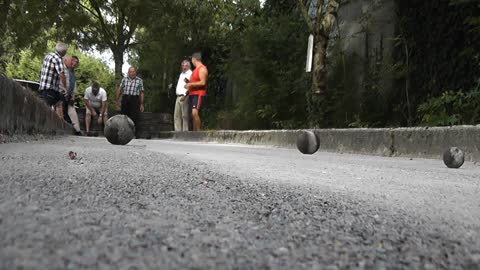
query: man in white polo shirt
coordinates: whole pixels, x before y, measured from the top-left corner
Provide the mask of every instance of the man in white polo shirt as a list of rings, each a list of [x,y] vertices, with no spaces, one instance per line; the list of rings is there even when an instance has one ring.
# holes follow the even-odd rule
[[[185,84],[191,79],[192,73],[190,67],[190,63],[188,60],[184,60],[181,65],[182,71],[180,75],[177,83],[176,92],[177,97],[176,100],[174,114],[174,127],[175,131],[188,131],[189,122],[189,118],[190,112],[189,114],[188,98],[186,97],[186,93]]]
[[[84,100],[85,105],[86,109],[86,115],[85,119],[87,136],[93,136],[96,135],[90,132],[91,118],[98,116],[98,124],[101,125],[108,120],[107,105],[107,94],[105,90],[101,88],[98,82],[93,82],[92,86],[87,88],[85,91]]]

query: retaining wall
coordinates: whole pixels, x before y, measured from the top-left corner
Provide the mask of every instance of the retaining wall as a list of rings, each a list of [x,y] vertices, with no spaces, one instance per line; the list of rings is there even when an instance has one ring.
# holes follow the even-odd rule
[[[139,126],[140,130],[139,137],[142,138],[146,138],[159,137],[161,132],[169,131],[173,131],[173,118],[171,114],[163,113],[155,113],[145,112],[140,114],[140,122]],[[79,118],[80,128],[84,131],[86,130],[85,123],[85,116],[86,112],[84,108],[77,108],[77,114]],[[98,125],[96,118],[91,122],[91,131],[97,132],[99,135],[103,135],[103,126]],[[117,114],[116,112],[109,112],[109,118]]]
[[[432,127],[381,129],[323,129],[313,130],[320,139],[320,151],[388,156],[399,156],[429,158],[441,158],[444,151],[450,147],[457,146],[466,153],[466,160],[480,162],[480,126],[455,126],[453,127]],[[165,132],[160,134],[161,138],[170,138],[175,140],[208,142],[271,146],[286,148],[295,148],[296,139],[300,130],[271,130],[267,131],[214,131],[192,132]]]
[[[0,73],[0,133],[1,137],[9,137],[21,135],[60,135],[71,134],[73,131],[72,127],[59,118],[56,113],[51,110],[36,94]],[[7,140],[0,138],[0,141]]]

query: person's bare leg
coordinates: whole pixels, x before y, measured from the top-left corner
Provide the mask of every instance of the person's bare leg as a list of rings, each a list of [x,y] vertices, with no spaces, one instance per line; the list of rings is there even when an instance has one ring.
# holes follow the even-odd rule
[[[189,106],[188,97],[186,97],[182,104],[179,106],[181,109],[182,127],[181,131],[189,131],[189,123],[190,119],[189,112]]]
[[[91,114],[89,113],[87,113],[85,117],[86,131],[88,133],[90,132],[91,118]]]
[[[103,116],[103,124],[105,124],[108,119],[108,115],[106,112]]]
[[[200,131],[201,121],[199,114],[199,111],[196,109],[192,109],[192,115],[193,119],[194,131]]]
[[[69,105],[67,108],[68,108],[68,114],[72,122],[72,124],[74,128],[77,132],[81,132],[80,125],[77,113],[74,107]]]
[[[55,106],[55,109],[57,114],[62,120],[64,119],[63,108],[63,104],[62,102],[58,102]]]
[[[181,106],[180,97],[177,97],[176,99],[174,111],[174,131],[182,131],[182,115]]]

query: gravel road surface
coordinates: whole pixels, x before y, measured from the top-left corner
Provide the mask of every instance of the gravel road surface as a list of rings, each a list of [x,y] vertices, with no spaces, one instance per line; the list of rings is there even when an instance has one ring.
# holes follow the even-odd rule
[[[113,146],[103,138],[66,137],[53,140],[22,143],[0,144],[0,269],[338,269],[480,269],[480,166],[468,162],[458,170],[445,168],[441,160],[391,158],[323,153],[307,156],[293,150],[169,141],[135,140],[126,146]],[[75,161],[68,158],[69,150],[78,153]]]

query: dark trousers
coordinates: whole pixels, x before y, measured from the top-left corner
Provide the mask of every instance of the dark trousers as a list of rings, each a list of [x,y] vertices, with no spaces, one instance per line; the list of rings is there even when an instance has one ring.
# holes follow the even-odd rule
[[[58,91],[53,89],[46,89],[41,91],[41,95],[42,99],[46,102],[48,106],[52,106],[56,104],[60,101],[64,101],[65,100],[65,96]]]
[[[121,114],[127,115],[130,119],[131,118],[135,125],[136,135],[138,137],[140,129],[140,124],[139,126],[140,118],[140,99],[138,95],[137,96],[133,95],[123,95],[122,98],[121,110]]]

